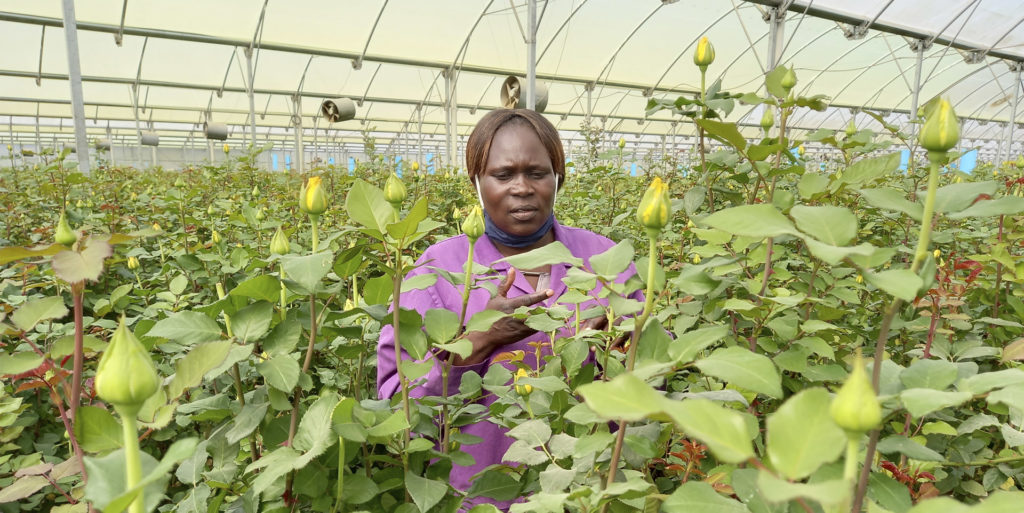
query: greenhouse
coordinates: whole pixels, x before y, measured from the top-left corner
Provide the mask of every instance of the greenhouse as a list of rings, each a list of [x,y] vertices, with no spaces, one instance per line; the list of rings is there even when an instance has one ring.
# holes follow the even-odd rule
[[[1021,513],[1024,507],[1024,3],[1007,0],[578,0],[142,1],[0,0],[0,403],[0,512],[398,512]]]

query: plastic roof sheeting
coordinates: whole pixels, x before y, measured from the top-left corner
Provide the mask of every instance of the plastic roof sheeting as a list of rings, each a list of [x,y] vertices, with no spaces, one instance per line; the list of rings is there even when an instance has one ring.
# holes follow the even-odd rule
[[[1024,60],[1024,15],[1019,0],[789,0],[682,0],[671,4],[656,0],[538,0],[537,75],[550,89],[546,114],[571,140],[588,114],[587,83],[593,84],[588,111],[611,137],[656,144],[663,136],[686,137],[694,127],[663,112],[645,117],[648,96],[671,98],[698,90],[700,77],[690,58],[697,39],[707,35],[717,48],[717,60],[709,69],[709,83],[721,77],[724,91],[745,92],[761,88],[769,57],[768,10],[775,6],[785,11],[780,63],[796,67],[799,93],[831,96],[832,106],[825,112],[804,112],[793,119],[794,137],[819,128],[842,129],[852,118],[859,127],[877,128],[877,122],[858,110],[882,111],[890,122],[905,125],[911,108],[917,59],[915,38],[927,42],[922,58],[920,104],[937,94],[950,98],[965,121],[964,143],[988,147],[1006,140],[1019,74],[1011,69]],[[418,131],[437,136],[445,135],[445,68],[455,67],[458,134],[465,135],[484,112],[499,106],[499,88],[507,74],[525,75],[527,50],[523,36],[527,12],[525,0],[362,0],[346,2],[268,0],[254,63],[257,136],[288,140],[296,94],[308,142],[315,136],[361,142],[361,130],[372,129],[383,142],[416,140]],[[245,138],[249,120],[245,47],[255,38],[263,2],[182,0],[171,3],[115,0],[76,2],[87,128],[91,137],[105,134],[109,120],[113,135],[131,140],[135,135],[134,100],[137,93],[139,124],[165,132],[167,144],[180,145],[200,135],[203,120],[230,124],[234,140]],[[70,134],[71,108],[60,0],[0,0],[0,117],[20,141],[33,141],[36,116],[56,119],[46,131]],[[328,124],[317,116],[322,98],[345,97],[358,101],[357,120]],[[749,137],[757,137],[761,110],[739,104],[728,119],[741,123]],[[1014,129],[1014,156],[1024,142],[1024,129]],[[114,42],[125,5],[123,45]],[[1015,122],[1024,122],[1024,107],[1020,107]]]

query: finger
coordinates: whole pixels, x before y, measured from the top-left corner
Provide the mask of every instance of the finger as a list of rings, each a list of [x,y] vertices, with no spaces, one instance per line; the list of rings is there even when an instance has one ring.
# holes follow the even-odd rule
[[[498,285],[497,295],[503,297],[507,297],[507,294],[510,289],[512,284],[514,280],[515,272],[515,268],[510,268],[507,273],[505,279]]]
[[[550,288],[542,291],[517,297],[510,300],[509,305],[512,310],[521,306],[527,306],[535,304],[544,300],[552,296],[553,292]]]

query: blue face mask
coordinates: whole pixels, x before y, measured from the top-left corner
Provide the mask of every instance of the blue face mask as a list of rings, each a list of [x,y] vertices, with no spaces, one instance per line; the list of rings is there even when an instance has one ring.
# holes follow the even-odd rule
[[[554,224],[555,217],[553,212],[541,227],[534,233],[524,236],[519,236],[506,232],[493,223],[487,212],[482,199],[482,195],[478,180],[475,184],[478,194],[478,198],[482,209],[484,213],[485,227],[485,233],[492,242],[496,242],[508,247],[520,248],[529,246],[537,242],[547,234]],[[555,191],[553,201],[557,199],[558,181],[558,177],[555,173]]]

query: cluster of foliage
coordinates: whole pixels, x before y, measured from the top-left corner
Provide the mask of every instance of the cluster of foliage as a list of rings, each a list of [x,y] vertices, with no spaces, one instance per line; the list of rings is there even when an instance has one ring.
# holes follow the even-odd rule
[[[897,129],[813,132],[806,139],[834,147],[848,165],[840,172],[824,174],[788,150],[785,122],[799,108],[823,108],[823,98],[795,97],[785,67],[768,74],[765,96],[726,94],[714,83],[695,98],[652,101],[651,110],[670,109],[725,145],[688,171],[666,170],[636,212],[648,183],[625,173],[615,159],[571,175],[557,206],[560,222],[597,231],[620,243],[585,263],[556,243],[508,260],[524,270],[555,261],[572,264],[560,306],[514,313],[553,339],[537,369],[526,365],[522,353],[504,353],[484,376],[467,372],[454,395],[411,399],[409,392],[442,354],[467,354],[466,331],[486,329],[496,316],[486,311],[469,319],[441,309],[420,314],[394,307],[399,293],[445,280],[470,288],[486,269],[467,267],[465,275],[434,274],[403,280],[425,246],[457,233],[475,198],[463,175],[407,173],[401,187],[381,160],[353,172],[322,166],[304,177],[252,168],[258,148],[223,165],[174,172],[103,168],[86,178],[65,168],[62,157],[33,170],[22,164],[0,171],[4,221],[0,254],[0,376],[0,511],[197,511],[262,512],[285,511],[457,511],[469,498],[518,499],[511,511],[678,511],[776,513],[795,511],[948,512],[1018,512],[1024,475],[1024,300],[1022,169],[984,166],[971,175],[914,165],[900,172],[898,148],[915,143]],[[95,393],[97,365],[121,321],[149,353],[162,383],[129,420]],[[481,420],[507,427],[515,442],[499,464],[480,474],[469,491],[455,490],[447,482],[452,463],[467,464],[466,446],[480,442],[458,428]],[[878,428],[850,433],[850,419],[829,414],[835,391],[861,369],[855,355],[863,349],[881,407]],[[402,393],[390,400],[376,399],[375,348],[381,326],[392,324],[409,359],[400,366]],[[778,115],[778,129],[753,144],[722,118],[739,103],[763,105]],[[61,210],[77,233],[70,245],[52,243]],[[581,318],[597,314],[615,321],[607,331],[576,331]],[[599,310],[579,311],[598,282],[606,284]],[[125,463],[141,458],[140,479],[126,481]],[[613,280],[631,264],[642,271],[624,284]],[[931,230],[920,253],[922,218]],[[626,353],[614,341],[632,336]],[[646,304],[628,299],[642,288]],[[496,399],[488,408],[476,401],[486,395]],[[926,193],[930,174],[941,183]]]

